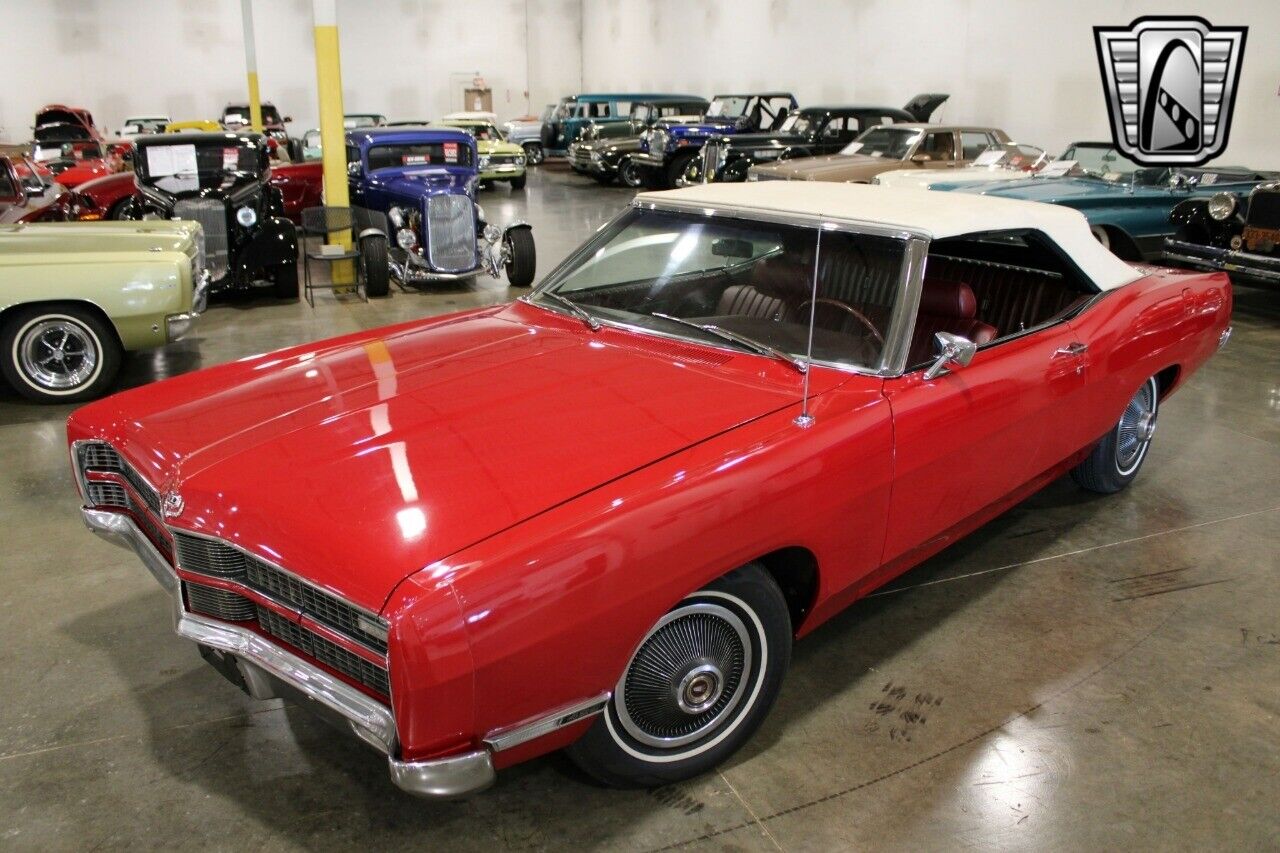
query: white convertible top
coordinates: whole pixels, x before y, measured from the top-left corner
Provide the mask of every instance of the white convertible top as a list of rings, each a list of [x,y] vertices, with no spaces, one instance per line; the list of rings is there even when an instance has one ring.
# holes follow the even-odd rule
[[[1084,215],[1074,209],[1043,203],[965,194],[932,192],[927,190],[890,188],[861,184],[802,181],[766,181],[739,183],[714,183],[671,191],[640,193],[637,202],[790,214],[880,225],[916,232],[935,239],[988,231],[1035,229],[1051,238],[1101,290],[1111,290],[1142,277],[1138,270],[1108,251],[1093,236]]]

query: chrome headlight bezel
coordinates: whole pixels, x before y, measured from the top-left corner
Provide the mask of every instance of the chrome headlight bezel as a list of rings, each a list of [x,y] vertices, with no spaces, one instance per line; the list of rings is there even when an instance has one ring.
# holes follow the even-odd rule
[[[417,237],[411,229],[407,228],[399,228],[396,233],[396,241],[399,248],[408,251],[413,250],[417,245]]]
[[[482,170],[488,169],[491,163],[491,159],[490,155],[481,155],[479,158],[479,169]]]
[[[502,229],[497,224],[489,223],[485,225],[482,233],[485,240],[491,244],[495,244],[499,242],[503,235]]]
[[[244,228],[251,228],[257,223],[258,219],[257,212],[253,207],[246,205],[237,209],[235,216],[237,223]]]
[[[1235,195],[1225,192],[1220,192],[1212,196],[1208,201],[1206,207],[1209,216],[1216,221],[1224,221],[1234,214],[1238,205]]]
[[[387,216],[392,225],[398,228],[403,228],[405,220],[403,211],[398,206],[391,206],[388,211]]]

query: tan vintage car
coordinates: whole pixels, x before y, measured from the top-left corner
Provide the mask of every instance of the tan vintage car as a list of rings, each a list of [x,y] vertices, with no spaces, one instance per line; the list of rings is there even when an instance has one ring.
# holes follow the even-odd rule
[[[867,129],[838,154],[804,158],[751,167],[746,180],[800,180],[869,183],[881,172],[906,168],[944,169],[967,166],[991,145],[1010,142],[1010,138],[1002,130],[987,127],[903,123],[890,125],[878,125]]]

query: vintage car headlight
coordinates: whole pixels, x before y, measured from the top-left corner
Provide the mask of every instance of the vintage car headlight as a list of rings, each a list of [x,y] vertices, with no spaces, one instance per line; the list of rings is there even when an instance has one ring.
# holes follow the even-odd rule
[[[393,225],[397,228],[403,227],[404,223],[404,215],[402,210],[398,207],[393,206],[388,211],[388,218]]]
[[[416,246],[417,242],[416,236],[412,230],[407,228],[400,228],[396,233],[396,238],[397,244],[401,249],[410,250]]]
[[[526,161],[526,157],[522,154],[514,156],[514,163],[521,166],[525,165]]]
[[[1208,200],[1207,209],[1211,218],[1218,221],[1225,220],[1235,212],[1237,204],[1236,198],[1232,193],[1216,193]]]
[[[253,226],[257,221],[257,212],[251,207],[245,206],[239,208],[236,212],[236,221],[243,227],[248,228]]]
[[[597,163],[602,161],[602,156],[600,152],[596,151],[592,151],[590,154],[590,160]]]
[[[502,236],[502,229],[495,224],[491,223],[486,225],[483,231],[484,239],[491,244],[495,244],[501,240]]]
[[[489,155],[482,155],[479,159],[479,168],[482,170],[487,169],[490,165],[491,159]]]

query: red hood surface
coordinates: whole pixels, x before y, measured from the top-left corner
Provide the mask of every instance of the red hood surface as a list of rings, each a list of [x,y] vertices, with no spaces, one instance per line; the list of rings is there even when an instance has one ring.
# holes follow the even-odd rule
[[[72,437],[92,434],[112,440],[157,486],[178,489],[186,506],[174,524],[228,539],[364,606],[379,610],[396,584],[410,573],[541,512],[702,440],[799,401],[801,375],[772,360],[606,328],[594,334],[578,321],[519,304],[395,327],[261,356],[115,395],[79,411],[72,419]],[[814,393],[844,378],[836,372],[814,370]]]

